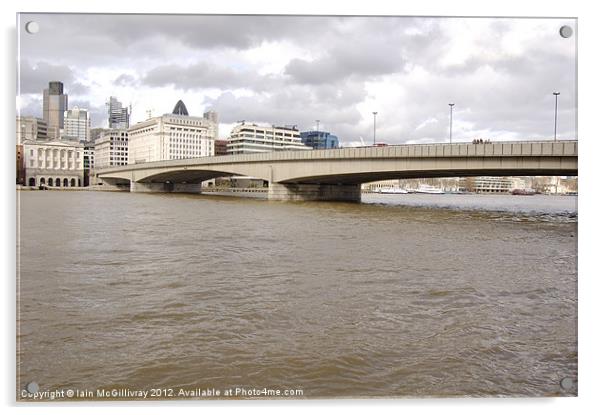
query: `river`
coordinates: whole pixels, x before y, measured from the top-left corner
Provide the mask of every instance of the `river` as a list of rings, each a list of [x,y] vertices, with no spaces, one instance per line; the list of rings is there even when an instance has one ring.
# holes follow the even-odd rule
[[[363,203],[293,203],[202,195],[48,191],[20,191],[17,386],[19,392],[27,382],[35,381],[41,389],[116,389],[271,388],[303,390],[303,398],[348,397],[481,396],[574,396],[577,390],[560,388],[561,378],[577,379],[577,197],[557,196],[467,195],[363,195]]]

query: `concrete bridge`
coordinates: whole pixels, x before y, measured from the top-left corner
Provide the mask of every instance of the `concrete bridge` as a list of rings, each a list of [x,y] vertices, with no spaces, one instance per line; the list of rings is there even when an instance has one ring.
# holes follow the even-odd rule
[[[197,193],[201,191],[201,182],[214,178],[229,176],[249,176],[265,180],[269,183],[268,198],[274,200],[336,200],[359,201],[361,197],[360,183],[389,179],[486,176],[578,175],[578,141],[522,141],[475,144],[468,143],[403,145],[306,151],[293,151],[221,156],[152,162],[115,167],[96,171],[95,176],[105,187],[129,186],[131,192],[180,192]]]

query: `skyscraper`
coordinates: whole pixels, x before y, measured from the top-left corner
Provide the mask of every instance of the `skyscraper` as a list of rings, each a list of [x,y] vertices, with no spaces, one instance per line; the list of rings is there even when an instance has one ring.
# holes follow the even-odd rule
[[[73,140],[82,141],[88,141],[90,136],[90,119],[88,109],[82,109],[75,107],[72,109],[64,112],[64,126],[63,137]]]
[[[219,139],[219,125],[218,114],[217,112],[213,110],[209,110],[203,114],[203,118],[204,118],[212,122],[214,125],[215,130],[214,131],[214,136],[216,140]]]
[[[107,102],[108,114],[108,119],[109,129],[125,129],[129,128],[129,121],[130,115],[128,107],[123,107],[122,103],[118,101],[116,97],[111,96]]]
[[[64,114],[68,107],[68,95],[63,93],[63,83],[59,81],[51,81],[48,88],[43,90],[43,117],[47,124],[48,130],[48,137],[55,139],[59,138],[60,131],[64,126]]]

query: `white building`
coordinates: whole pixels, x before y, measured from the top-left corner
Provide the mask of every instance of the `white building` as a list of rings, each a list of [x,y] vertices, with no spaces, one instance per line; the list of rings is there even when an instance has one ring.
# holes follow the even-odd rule
[[[88,110],[75,107],[72,109],[64,111],[64,127],[62,137],[67,139],[71,139],[79,141],[88,141],[90,136],[90,119]]]
[[[43,185],[57,187],[77,187],[83,185],[83,170],[84,166],[83,145],[79,143],[62,141],[37,142],[31,140],[23,141],[23,151],[25,174],[25,185],[32,186],[38,186]]]
[[[311,147],[306,146],[302,143],[299,130],[294,127],[266,126],[260,126],[256,124],[247,124],[243,123],[234,127],[228,140],[227,149],[227,154],[243,154],[265,152],[295,150],[312,150]]]
[[[167,114],[138,123],[128,129],[129,141],[128,158],[130,164],[167,160],[204,157],[214,155],[214,142],[216,138],[217,126],[213,121],[203,117],[189,116],[183,102],[179,100],[172,114]],[[97,156],[97,168],[98,166],[98,154]]]
[[[511,191],[513,188],[514,182],[511,177],[504,177],[482,176],[481,177],[467,178],[463,178],[461,187],[462,189],[479,193],[505,193]]]
[[[95,142],[94,149],[94,153],[93,168],[104,168],[112,166],[119,166],[128,164],[128,131],[125,129],[110,129],[102,132]]]
[[[377,192],[383,189],[396,188],[400,187],[400,179],[392,179],[390,180],[386,180],[364,183],[361,185],[361,189],[366,191]]]

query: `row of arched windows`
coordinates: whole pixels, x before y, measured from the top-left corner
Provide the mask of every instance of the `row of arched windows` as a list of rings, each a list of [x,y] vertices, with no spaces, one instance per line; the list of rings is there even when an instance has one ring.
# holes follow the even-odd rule
[[[72,187],[81,186],[81,179],[77,179],[73,178],[70,179],[66,178],[60,179],[62,178],[48,178],[46,181],[46,178],[40,178],[39,183],[37,183],[36,178],[30,177],[28,181],[28,186],[37,186],[37,185],[41,186],[62,187]]]

